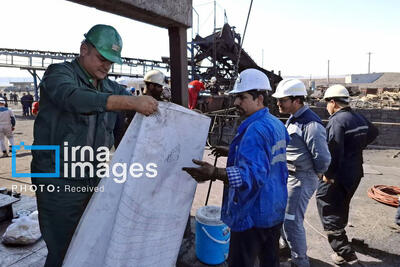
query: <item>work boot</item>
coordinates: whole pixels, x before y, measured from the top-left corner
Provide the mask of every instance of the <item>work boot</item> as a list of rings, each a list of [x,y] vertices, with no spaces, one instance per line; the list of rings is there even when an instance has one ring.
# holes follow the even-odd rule
[[[338,253],[334,253],[330,255],[333,262],[337,265],[342,265],[348,263],[352,263],[359,260],[358,259],[356,255],[355,254],[355,253],[349,255],[345,257],[342,256],[337,254]]]
[[[6,150],[4,151],[3,152],[2,158],[8,157],[7,151]]]

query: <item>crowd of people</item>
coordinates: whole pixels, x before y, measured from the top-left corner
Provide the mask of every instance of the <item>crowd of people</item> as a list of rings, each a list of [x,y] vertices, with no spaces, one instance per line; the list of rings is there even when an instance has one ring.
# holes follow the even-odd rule
[[[11,92],[9,95],[9,100],[11,103],[18,104],[19,97],[17,93],[15,93]],[[4,92],[4,97],[6,97],[5,93]]]
[[[285,79],[281,81],[272,97],[276,99],[280,112],[291,115],[285,125],[268,111],[266,104],[272,89],[268,78],[261,70],[247,69],[240,73],[230,94],[234,96],[234,105],[243,119],[232,142],[229,147],[216,147],[212,149],[214,155],[227,157],[226,168],[217,168],[203,161],[192,160],[199,167],[183,167],[198,182],[218,179],[224,183],[221,219],[231,230],[228,266],[254,266],[257,257],[261,266],[279,266],[279,255],[280,243],[286,244],[291,251],[292,266],[310,266],[307,251],[306,235],[303,224],[305,212],[311,197],[315,191],[320,219],[334,253],[331,260],[337,264],[356,261],[357,257],[348,240],[345,229],[348,220],[350,203],[363,175],[362,150],[378,136],[378,129],[364,117],[349,107],[349,94],[346,88],[340,85],[335,85],[328,88],[324,96],[330,116],[328,124],[325,128],[322,121],[305,103],[307,92],[303,83],[296,79]],[[112,64],[121,62],[122,39],[116,29],[107,25],[94,25],[84,36],[79,56],[71,62],[53,64],[48,67],[40,84],[41,95],[39,112],[34,123],[34,145],[63,145],[67,140],[70,146],[91,146],[94,150],[102,146],[111,147],[120,140],[113,140],[126,130],[125,113],[131,113],[131,119],[136,111],[147,116],[156,112],[165,83],[165,75],[159,71],[150,71],[145,77],[146,88],[143,96],[134,96],[122,86],[106,77]],[[65,185],[74,186],[95,187],[100,180],[85,173],[78,179],[70,179],[60,165],[61,178],[32,178],[32,183],[38,186],[44,185],[44,191],[36,191],[40,227],[48,252],[45,266],[61,266],[70,241],[93,191],[74,193],[64,191]],[[32,152],[31,173],[48,173],[54,170],[55,160],[50,151],[36,150]],[[4,107],[5,100],[0,100],[0,141],[3,134],[8,138],[15,124],[12,112]],[[205,88],[202,80],[189,83],[189,108],[195,108],[198,93]],[[49,184],[54,185],[61,190],[47,191]],[[119,125],[122,133],[115,133]],[[29,106],[25,113],[31,114]],[[60,158],[65,157],[61,149]],[[21,100],[29,98],[27,94]]]
[[[3,95],[0,95],[5,102],[5,108],[6,106],[7,108],[9,104],[19,105],[17,104],[20,103],[22,107],[23,112],[22,113],[24,117],[32,116],[36,114],[34,114],[34,109],[33,107],[35,103],[39,102],[35,101],[34,100],[33,94],[32,96],[29,91],[27,92],[22,94],[22,98],[21,96],[19,103],[18,101],[19,97],[17,93],[15,93],[11,92],[9,95],[9,99],[6,94],[5,92]]]

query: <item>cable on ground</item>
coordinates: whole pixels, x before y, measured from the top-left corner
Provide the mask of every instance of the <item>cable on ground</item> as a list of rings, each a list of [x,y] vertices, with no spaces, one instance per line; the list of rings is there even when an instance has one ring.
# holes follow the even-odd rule
[[[394,207],[398,207],[399,205],[400,187],[383,185],[375,185],[368,189],[367,193],[368,197],[369,197],[377,201]]]

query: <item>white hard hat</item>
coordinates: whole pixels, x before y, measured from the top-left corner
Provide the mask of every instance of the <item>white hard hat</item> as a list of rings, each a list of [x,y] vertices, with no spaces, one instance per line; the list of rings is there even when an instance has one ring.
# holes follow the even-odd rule
[[[216,77],[211,77],[210,81],[214,83],[218,80],[217,79]]]
[[[157,84],[163,86],[165,85],[165,76],[161,71],[153,69],[149,71],[145,74],[144,79],[145,82],[149,82]]]
[[[6,104],[5,99],[1,97],[0,98],[0,104]]]
[[[228,93],[231,94],[235,94],[245,92],[252,90],[260,90],[267,91],[271,90],[271,87],[267,75],[262,72],[261,71],[256,69],[251,68],[243,71],[239,74],[237,79],[236,80],[233,90]]]
[[[275,98],[281,98],[289,96],[307,96],[307,93],[306,88],[303,82],[297,79],[289,78],[291,79],[284,79],[280,81],[277,87],[276,91],[272,96]]]
[[[334,98],[349,98],[349,95],[350,97],[348,90],[342,85],[338,84],[330,86],[327,90],[326,90],[323,98],[325,99]]]

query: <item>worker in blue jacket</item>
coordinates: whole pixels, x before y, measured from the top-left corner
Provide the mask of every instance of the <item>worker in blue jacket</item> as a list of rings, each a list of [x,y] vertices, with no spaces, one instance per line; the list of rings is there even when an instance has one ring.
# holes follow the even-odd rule
[[[227,164],[227,168],[217,168],[203,161],[192,160],[196,164],[201,166],[197,168],[184,168],[196,181],[201,182],[208,180],[218,179],[224,182],[224,191],[221,218],[231,229],[231,237],[228,262],[230,266],[238,266],[242,267],[253,266],[257,257],[260,261],[260,266],[279,266],[279,239],[281,227],[284,219],[287,197],[287,182],[288,172],[286,164],[286,146],[289,141],[289,136],[285,127],[277,118],[271,115],[265,105],[267,98],[267,91],[271,90],[268,78],[263,72],[255,69],[246,69],[238,76],[233,90],[229,93],[235,95],[234,105],[245,119],[238,128],[237,133],[229,148]]]
[[[378,135],[378,129],[374,126],[363,116],[353,111],[349,105],[349,92],[343,85],[333,85],[326,90],[324,98],[327,103],[327,110],[331,116],[326,127],[328,145],[331,155],[331,162],[329,167],[319,184],[316,195],[318,211],[324,228],[327,234],[329,242],[335,253],[331,255],[333,262],[338,265],[353,261],[357,261],[357,257],[347,238],[345,228],[348,222],[349,208],[350,202],[363,176],[363,151]]]

